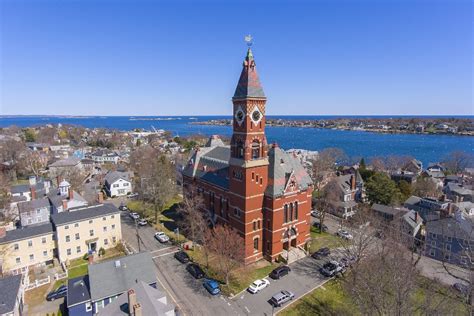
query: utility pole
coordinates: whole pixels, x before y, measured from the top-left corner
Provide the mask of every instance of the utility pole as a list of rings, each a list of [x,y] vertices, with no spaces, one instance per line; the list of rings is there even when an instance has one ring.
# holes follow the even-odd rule
[[[141,252],[140,239],[138,227],[138,219],[135,218],[134,221],[135,219],[135,227],[137,239],[138,247],[138,252]]]

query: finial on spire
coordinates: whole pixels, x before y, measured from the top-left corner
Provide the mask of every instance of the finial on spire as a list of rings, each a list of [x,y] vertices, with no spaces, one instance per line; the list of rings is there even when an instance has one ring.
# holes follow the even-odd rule
[[[245,36],[244,39],[247,44],[248,47],[250,48],[252,46],[253,42],[253,37],[249,34]]]

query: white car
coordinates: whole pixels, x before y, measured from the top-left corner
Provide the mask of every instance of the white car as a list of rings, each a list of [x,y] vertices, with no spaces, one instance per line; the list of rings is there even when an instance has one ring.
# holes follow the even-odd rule
[[[148,223],[146,219],[139,219],[138,221],[138,225],[142,226],[146,226]]]
[[[313,210],[310,212],[311,216],[318,218],[319,216],[320,218],[320,212],[316,210]]]
[[[340,229],[337,231],[337,235],[342,238],[344,239],[351,240],[353,239],[353,236],[348,232],[344,230]]]
[[[133,219],[136,220],[140,218],[139,214],[134,212],[130,212],[129,216]]]
[[[156,232],[154,236],[159,242],[164,243],[169,241],[169,237],[163,232]]]
[[[255,294],[269,285],[271,283],[266,279],[259,279],[255,281],[248,287],[248,291],[251,293]]]

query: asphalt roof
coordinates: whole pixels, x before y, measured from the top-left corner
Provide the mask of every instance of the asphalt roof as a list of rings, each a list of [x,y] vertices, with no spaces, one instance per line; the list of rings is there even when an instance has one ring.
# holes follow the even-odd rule
[[[51,215],[52,222],[57,226],[64,225],[70,223],[87,219],[91,218],[100,217],[111,214],[118,213],[120,212],[114,205],[110,204],[101,204],[94,206],[81,208],[73,211],[66,212],[62,212],[55,214]]]
[[[375,203],[375,204],[372,205],[372,210],[382,213],[394,215],[397,215],[401,213],[405,213],[409,211],[407,208],[404,208],[389,206]]]
[[[165,315],[169,312],[174,312],[175,306],[169,303],[165,292],[156,289],[142,281],[140,281],[131,288],[135,291],[137,304],[138,302],[141,306],[142,310],[142,315]],[[129,315],[128,295],[124,294],[119,296],[119,297],[100,311],[100,316]]]
[[[474,224],[472,219],[467,219],[465,223],[470,223],[468,229],[463,229],[465,228],[458,220],[453,217],[449,217],[436,220],[428,221],[426,224],[426,233],[433,233],[458,239],[469,240],[474,240],[474,231],[472,228]]]
[[[0,315],[12,313],[16,303],[16,299],[21,283],[21,275],[13,275],[0,279]]]
[[[66,302],[68,308],[75,305],[86,302],[90,300],[89,283],[89,275],[84,275],[86,276],[82,276],[68,280],[68,289]]]
[[[46,197],[42,199],[38,199],[20,203],[18,204],[18,208],[20,213],[33,211],[37,209],[48,207],[49,209],[50,205],[49,201]]]
[[[53,232],[53,227],[51,223],[44,223],[46,224],[35,225],[17,229],[6,231],[6,236],[0,239],[0,244],[20,240],[31,238],[31,237],[44,235]]]
[[[72,156],[65,159],[59,160],[48,166],[51,167],[66,167],[75,166],[81,162],[81,159],[78,158],[74,156]]]
[[[107,173],[105,177],[105,180],[110,184],[112,184],[118,180],[121,179],[128,181],[130,181],[130,175],[128,172],[112,171],[108,173]]]
[[[89,265],[89,277],[91,298],[93,302],[105,298],[121,294],[131,288],[140,281],[150,284],[156,283],[155,268],[150,252],[142,252],[127,256],[110,260],[95,264]]]

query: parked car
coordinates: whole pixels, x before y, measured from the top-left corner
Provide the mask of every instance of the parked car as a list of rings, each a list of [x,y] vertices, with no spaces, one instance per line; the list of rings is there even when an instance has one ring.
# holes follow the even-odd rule
[[[312,217],[316,217],[316,218],[320,217],[321,214],[320,213],[318,210],[312,210],[310,213]]]
[[[341,229],[340,228],[337,232],[337,235],[342,238],[348,240],[352,240],[353,238],[353,237],[350,233],[345,230]]]
[[[67,287],[66,285],[62,285],[57,289],[48,293],[47,298],[46,296],[47,301],[53,301],[60,298],[68,296],[67,295]]]
[[[469,293],[469,286],[465,284],[461,283],[455,283],[454,285],[453,283],[453,288],[461,294],[465,296],[467,296]]]
[[[192,263],[187,265],[186,269],[194,278],[199,279],[203,278],[205,275],[204,271],[196,264]]]
[[[175,258],[182,263],[187,263],[191,260],[190,259],[187,253],[183,251],[178,251],[180,252],[176,252],[174,255]]]
[[[128,210],[127,206],[123,205],[120,205],[119,208],[119,210],[124,211],[128,211]]]
[[[140,218],[139,214],[134,212],[130,212],[129,216],[133,219],[136,220]]]
[[[271,300],[270,298],[270,303],[275,307],[279,307],[283,305],[285,303],[293,299],[295,295],[291,292],[285,290],[281,290],[281,291],[272,296]]]
[[[159,242],[164,243],[169,241],[169,237],[163,232],[156,232],[154,236]]]
[[[340,261],[340,264],[344,267],[346,268],[349,267],[355,262],[356,258],[357,257],[351,256],[345,256],[347,257],[343,257]]]
[[[321,230],[321,224],[320,222],[316,222],[312,225],[319,230]],[[328,227],[324,224],[322,226],[322,231],[324,232],[328,231]]]
[[[323,248],[321,248],[312,254],[312,258],[316,259],[320,259],[327,256],[331,253],[329,248],[325,247]]]
[[[257,293],[269,285],[271,283],[266,279],[257,279],[259,280],[255,280],[248,288],[248,291],[253,294],[255,294]]]
[[[219,285],[217,281],[212,279],[206,279],[203,284],[203,285],[210,294],[215,295],[219,294],[220,293],[220,289]]]
[[[288,274],[291,270],[290,267],[286,266],[281,266],[276,268],[268,275],[273,279],[279,279],[284,276]]]
[[[132,199],[138,197],[139,194],[137,193],[133,193],[128,195],[127,194],[127,198]]]
[[[142,226],[146,226],[148,223],[146,219],[139,219],[138,221],[138,225]]]
[[[328,277],[332,277],[339,273],[343,272],[344,269],[342,265],[336,261],[332,260],[323,265],[320,269],[321,274]]]

